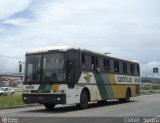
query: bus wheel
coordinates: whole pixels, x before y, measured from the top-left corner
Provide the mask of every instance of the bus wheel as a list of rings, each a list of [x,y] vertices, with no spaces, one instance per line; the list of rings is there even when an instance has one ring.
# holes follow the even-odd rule
[[[130,102],[130,100],[131,94],[129,89],[127,89],[126,95],[125,102]]]
[[[89,96],[87,91],[85,90],[84,89],[81,93],[80,100],[80,104],[78,106],[82,109],[86,109],[88,106]]]
[[[45,108],[48,110],[54,110],[55,106],[55,104],[44,104]]]
[[[126,97],[123,99],[119,99],[120,102],[125,103],[130,102],[131,93],[129,89],[127,89],[126,93]]]

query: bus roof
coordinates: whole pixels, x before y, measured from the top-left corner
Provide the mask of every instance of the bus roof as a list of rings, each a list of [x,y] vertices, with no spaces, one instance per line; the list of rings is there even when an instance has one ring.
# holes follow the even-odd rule
[[[56,50],[59,51],[67,51],[72,49],[77,50],[81,50],[83,52],[89,53],[97,55],[105,56],[115,59],[128,61],[136,63],[138,63],[138,61],[130,59],[128,60],[121,58],[114,57],[112,56],[108,56],[107,54],[103,53],[101,53],[89,50],[83,49],[79,47],[67,46],[51,46],[49,47],[39,48],[28,51],[26,54],[32,54],[39,53],[43,53]]]
[[[49,46],[51,47],[47,47],[34,49],[26,53],[27,54],[41,53],[52,51],[56,50],[61,51],[66,51],[72,49],[77,49],[75,50],[81,49],[77,47],[65,46]]]

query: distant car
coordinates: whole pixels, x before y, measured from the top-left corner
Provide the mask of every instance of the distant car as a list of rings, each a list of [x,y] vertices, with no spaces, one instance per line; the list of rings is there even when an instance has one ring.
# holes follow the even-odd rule
[[[14,89],[11,87],[0,87],[0,96],[3,95],[13,95],[14,93]]]

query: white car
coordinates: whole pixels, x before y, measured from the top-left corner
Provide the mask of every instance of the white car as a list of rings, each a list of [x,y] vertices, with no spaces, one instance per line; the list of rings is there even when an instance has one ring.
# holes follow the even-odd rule
[[[3,95],[13,95],[14,93],[14,89],[11,87],[0,87],[0,96]]]

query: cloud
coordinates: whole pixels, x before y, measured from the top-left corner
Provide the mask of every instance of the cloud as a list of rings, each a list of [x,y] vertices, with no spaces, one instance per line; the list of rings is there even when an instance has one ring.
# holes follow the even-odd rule
[[[30,0],[21,0],[19,1],[15,0],[17,1],[9,0],[1,0],[0,3],[0,20],[6,19],[7,18],[16,13],[20,11],[22,11],[26,9],[30,2]]]
[[[111,2],[107,1],[92,1],[92,3],[83,1],[79,2],[71,1],[63,2],[50,2],[42,7],[36,9],[34,12],[37,16],[37,20],[34,22],[29,24],[26,31],[30,31],[32,29],[33,34],[38,32],[44,39],[47,37],[48,42],[53,42],[50,40],[61,41],[65,43],[69,42],[84,46],[86,42],[90,46],[97,46],[97,41],[102,42],[98,45],[122,49],[127,48],[125,49],[130,49],[135,50],[135,47],[137,47],[137,50],[141,50],[149,48],[158,44],[160,44],[158,40],[159,38],[158,32],[159,22],[158,23],[159,17],[155,16],[156,23],[157,27],[155,27],[153,22],[149,15],[143,16],[149,11],[150,5],[144,6],[151,2],[142,1],[135,3],[138,1],[132,2],[125,2],[125,5],[122,1],[120,2],[115,0]],[[151,9],[150,13],[154,13],[156,11]]]
[[[27,24],[28,23],[30,23],[30,19],[20,18],[16,18],[14,19],[9,19],[5,21],[1,22],[4,24],[10,24],[16,26],[23,26]]]

